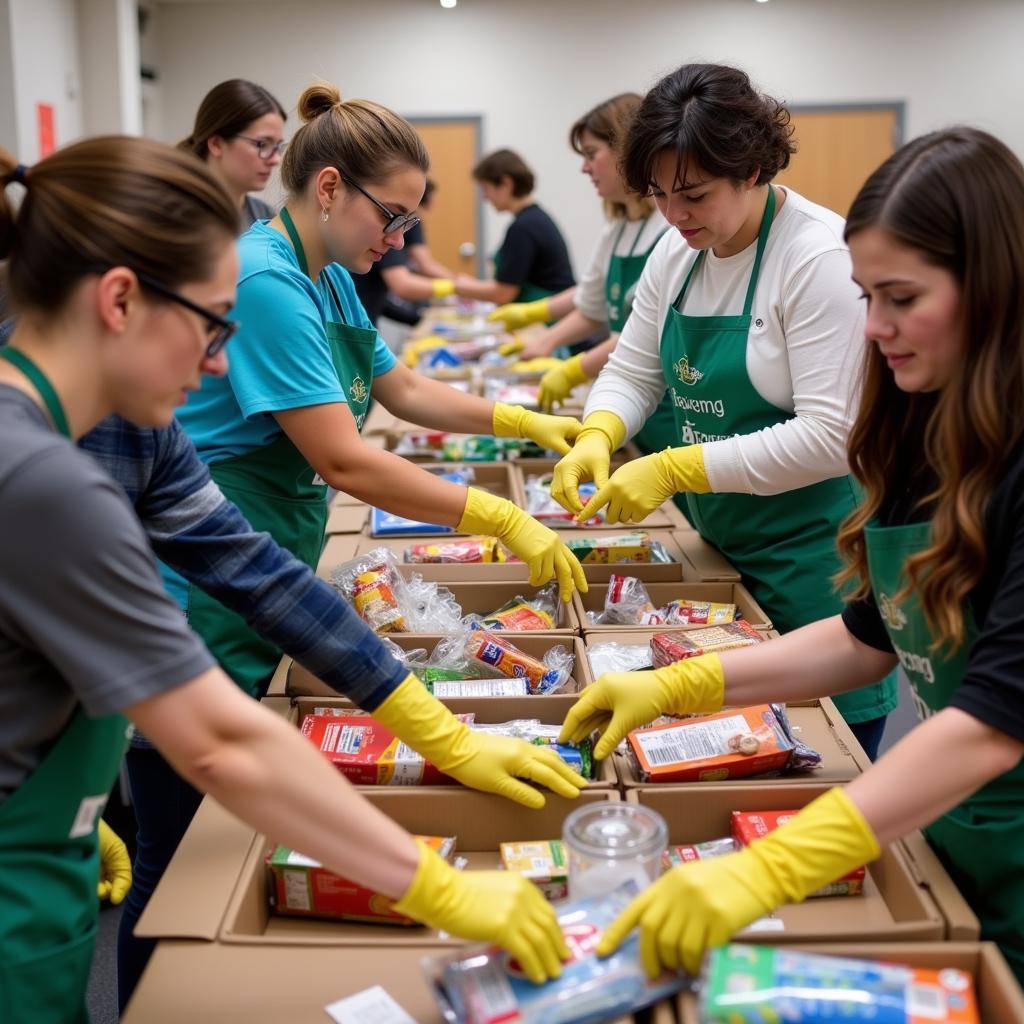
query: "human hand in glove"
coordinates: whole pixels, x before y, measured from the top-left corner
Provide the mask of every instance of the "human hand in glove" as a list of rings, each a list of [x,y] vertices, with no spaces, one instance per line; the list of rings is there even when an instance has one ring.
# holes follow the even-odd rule
[[[435,278],[431,280],[431,287],[432,297],[436,299],[440,299],[448,297],[454,294],[456,289],[455,283],[453,280],[445,278]]]
[[[692,445],[680,448],[670,449],[630,461],[615,472],[604,486],[599,486],[598,490],[578,516],[583,522],[607,504],[606,520],[610,523],[638,523],[672,496],[679,492],[707,493],[710,488],[703,461],[702,445]]]
[[[783,903],[801,901],[811,893],[880,855],[879,842],[861,813],[842,789],[833,789],[817,799],[781,827],[738,853],[674,868],[636,897],[602,936],[596,952],[603,957],[614,951],[636,925],[640,927],[640,955],[647,975],[655,977],[665,968],[697,973],[705,950],[725,944],[733,934]]]
[[[534,412],[522,407],[496,402],[492,416],[492,425],[495,436],[528,438],[542,447],[564,455],[569,453],[575,440],[583,428],[581,423],[573,417],[552,416]]]
[[[543,410],[549,411],[555,403],[561,403],[571,392],[573,388],[590,380],[582,366],[582,354],[578,354],[566,360],[560,361],[545,373],[541,380],[538,403]]]
[[[417,839],[420,855],[419,865],[409,888],[393,908],[398,912],[462,938],[495,943],[515,957],[530,980],[537,984],[560,975],[562,963],[570,954],[554,911],[535,885],[515,871],[458,871]]]
[[[561,600],[566,602],[570,601],[574,586],[584,594],[588,589],[582,566],[556,533],[541,524],[511,502],[471,486],[467,491],[467,499],[463,515],[458,525],[459,531],[471,534],[483,534],[497,537],[529,567],[531,585],[538,586],[557,576]]]
[[[611,454],[619,447],[625,435],[625,424],[611,412],[601,411],[588,415],[570,452],[556,465],[553,475],[551,490],[552,497],[565,509],[577,515],[583,511],[583,504],[579,497],[578,488],[580,483],[594,481],[599,489],[608,482]]]
[[[100,871],[96,894],[100,900],[108,900],[113,905],[119,905],[129,892],[132,882],[131,862],[125,844],[102,818],[98,821],[98,840],[100,859]]]
[[[521,739],[474,732],[456,718],[447,707],[430,694],[415,675],[410,674],[372,713],[373,717],[389,728],[398,737],[445,773],[465,785],[482,791],[495,793],[532,809],[539,809],[545,805],[545,796],[521,780],[534,782],[565,798],[574,799],[588,783],[563,762],[552,749],[532,745]]]
[[[664,714],[712,713],[722,709],[724,698],[724,675],[718,654],[710,653],[681,661],[654,671],[620,672],[604,673],[593,685],[586,687],[565,718],[558,742],[578,743],[597,730],[602,734],[594,749],[595,760],[602,760],[610,755],[629,732],[654,721]]]
[[[426,352],[443,347],[449,343],[447,339],[436,335],[428,335],[412,341],[402,350],[402,359],[406,366],[416,368],[422,355]]]
[[[536,323],[542,323],[551,319],[550,304],[546,297],[532,302],[522,303],[511,303],[499,306],[488,315],[488,322],[501,322],[507,331],[515,331]]]

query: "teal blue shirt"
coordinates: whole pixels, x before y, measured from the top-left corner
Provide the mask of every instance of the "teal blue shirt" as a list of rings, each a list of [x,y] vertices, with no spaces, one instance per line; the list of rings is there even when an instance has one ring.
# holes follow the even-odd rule
[[[258,221],[239,240],[240,273],[236,306],[229,315],[242,325],[226,348],[229,366],[226,378],[205,377],[201,387],[178,412],[178,418],[196,446],[204,462],[213,463],[269,445],[283,434],[271,412],[346,400],[332,361],[324,324],[331,320],[374,330],[359,299],[350,275],[336,263],[327,266],[314,284],[299,267],[294,251],[284,236]],[[378,334],[373,367],[374,378],[393,369],[396,359]],[[342,304],[339,310],[325,279],[328,275]]]

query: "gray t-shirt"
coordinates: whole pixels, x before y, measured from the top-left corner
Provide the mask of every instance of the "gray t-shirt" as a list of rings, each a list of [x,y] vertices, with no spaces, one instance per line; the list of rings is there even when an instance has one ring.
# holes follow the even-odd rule
[[[246,195],[242,209],[242,226],[243,233],[258,220],[270,220],[276,216],[276,210],[264,201],[251,195]]]
[[[164,592],[148,542],[122,490],[90,457],[56,434],[41,409],[25,393],[0,384],[0,802],[34,770],[65,727],[80,703],[90,716],[103,716],[192,680],[215,664],[211,655],[188,628],[180,610]]]

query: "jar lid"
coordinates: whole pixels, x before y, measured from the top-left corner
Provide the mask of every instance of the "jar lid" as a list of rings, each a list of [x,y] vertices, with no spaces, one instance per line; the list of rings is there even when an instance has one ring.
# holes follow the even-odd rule
[[[563,827],[563,839],[569,846],[588,856],[610,859],[622,859],[659,854],[667,845],[668,832],[665,820],[658,812],[641,805],[610,801],[578,807],[566,818]]]

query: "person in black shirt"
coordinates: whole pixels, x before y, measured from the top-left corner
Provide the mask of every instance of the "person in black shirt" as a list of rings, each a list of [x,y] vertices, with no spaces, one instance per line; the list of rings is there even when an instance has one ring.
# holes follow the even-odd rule
[[[603,937],[597,952],[608,953],[639,922],[646,966],[697,968],[700,954],[780,903],[797,900],[879,854],[880,847],[920,827],[981,921],[982,937],[997,942],[1020,981],[1024,977],[1024,481],[1024,167],[1004,144],[984,132],[960,126],[921,137],[899,150],[868,179],[851,207],[845,228],[855,275],[867,301],[866,344],[859,411],[848,442],[850,465],[865,497],[839,530],[838,546],[847,563],[837,582],[852,590],[844,612],[759,646],[694,658],[655,672],[608,674],[588,689],[566,718],[562,740],[605,724],[595,755],[598,760],[630,730],[660,715],[839,693],[872,683],[900,663],[910,681],[921,723],[862,776],[814,801],[777,831],[737,854],[672,870],[637,898]]]

